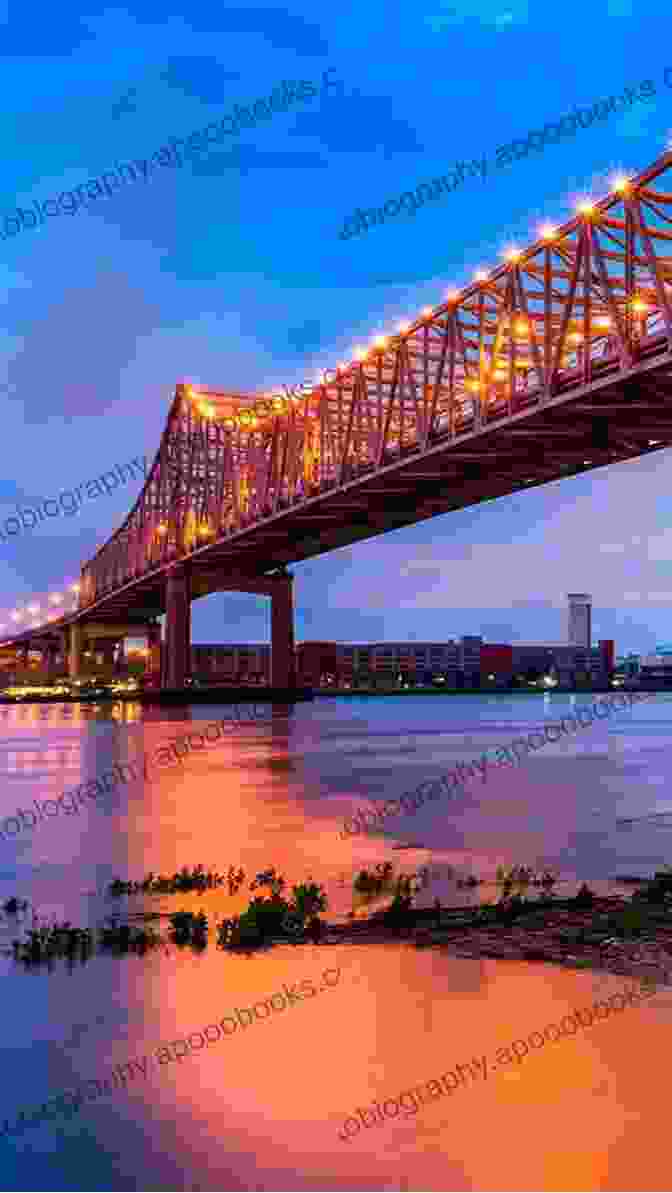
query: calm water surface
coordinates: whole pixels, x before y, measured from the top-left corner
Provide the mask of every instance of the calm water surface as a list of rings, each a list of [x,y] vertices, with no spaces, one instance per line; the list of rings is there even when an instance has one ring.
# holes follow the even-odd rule
[[[542,965],[458,959],[407,944],[284,946],[246,958],[215,949],[199,954],[171,947],[138,957],[95,956],[86,963],[27,972],[3,951],[1,1044],[5,1078],[0,1095],[0,1123],[70,1087],[158,1049],[306,979],[317,993],[170,1066],[150,1061],[147,1078],[85,1106],[80,1113],[1,1140],[0,1187],[10,1190],[224,1190],[669,1189],[669,1164],[662,1119],[667,1107],[666,1072],[655,1060],[671,1052],[672,992],[543,1050],[410,1114],[340,1142],[344,1119],[498,1048],[623,987],[623,979]],[[663,695],[533,754],[518,767],[473,780],[460,800],[433,802],[413,816],[398,817],[376,838],[339,840],[341,822],[361,803],[392,798],[564,713],[587,697],[535,696],[329,698],[274,711],[273,722],[236,726],[219,744],[189,755],[184,764],[116,790],[102,809],[92,803],[78,816],[60,816],[0,846],[0,898],[24,896],[45,916],[92,924],[119,907],[168,911],[203,908],[211,920],[243,909],[249,896],[224,893],[113,901],[100,893],[114,875],[132,878],[198,864],[221,871],[240,863],[249,875],[274,864],[293,882],[312,876],[328,888],[330,919],[348,913],[353,871],[387,858],[407,871],[429,861],[439,874],[420,902],[473,900],[457,888],[451,873],[493,878],[497,865],[521,862],[558,870],[566,891],[585,879],[598,890],[623,890],[612,883],[618,873],[646,873],[672,860],[672,800],[666,798],[672,706]],[[0,708],[0,820],[154,749],[193,722],[215,720],[218,709],[150,710],[127,706],[29,706]],[[18,935],[16,918],[0,920],[0,946]]]

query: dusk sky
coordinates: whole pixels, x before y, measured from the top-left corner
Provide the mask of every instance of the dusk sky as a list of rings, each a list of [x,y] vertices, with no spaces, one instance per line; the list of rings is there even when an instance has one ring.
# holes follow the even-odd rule
[[[134,7],[34,8],[8,3],[3,30],[1,266],[5,305],[0,382],[4,411],[0,523],[40,499],[50,498],[143,455],[153,460],[177,381],[253,392],[314,377],[378,335],[498,261],[505,245],[533,240],[539,220],[565,221],[580,194],[604,195],[615,170],[640,171],[672,142],[671,12],[622,0],[595,0],[587,30],[585,4],[543,5],[517,0],[434,0],[251,7],[164,3]],[[593,638],[615,638],[618,654],[672,639],[672,449],[639,460],[604,468],[403,529],[294,567],[297,639],[438,640],[479,632],[489,641],[565,641],[567,592],[593,595]],[[81,565],[123,520],[142,486],[138,477],[112,492],[0,544],[1,612],[77,579]],[[15,216],[113,170],[116,163],[147,159],[163,146],[301,79],[319,91],[177,167],[154,166],[147,179],[15,233]],[[554,120],[651,80],[655,96],[503,169],[495,170],[496,149]],[[217,594],[193,605],[192,642],[269,641],[270,606],[254,596]],[[338,235],[356,208],[375,208],[462,163],[486,159],[485,178],[470,177],[453,193],[345,241]]]

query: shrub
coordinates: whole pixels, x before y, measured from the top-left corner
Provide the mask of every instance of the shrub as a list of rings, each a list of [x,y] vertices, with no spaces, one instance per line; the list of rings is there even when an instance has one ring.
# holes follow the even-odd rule
[[[324,912],[327,907],[327,897],[323,886],[312,882],[297,885],[292,888],[293,902],[293,912],[303,921],[313,917],[318,912]]]

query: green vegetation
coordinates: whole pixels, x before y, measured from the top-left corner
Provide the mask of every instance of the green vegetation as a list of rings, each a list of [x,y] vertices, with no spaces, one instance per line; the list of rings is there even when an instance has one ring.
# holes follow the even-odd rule
[[[171,894],[195,891],[202,892],[220,887],[227,882],[230,896],[236,894],[245,877],[245,871],[240,867],[236,873],[231,865],[226,876],[217,872],[206,871],[200,863],[190,871],[186,866],[171,876],[155,875],[152,871],[141,881],[124,881],[119,878],[113,879],[108,888],[108,895],[115,896],[138,894]]]
[[[271,895],[257,895],[241,915],[224,921],[219,927],[218,942],[221,947],[248,949],[263,946],[271,937],[286,937],[290,939],[302,938],[307,930],[315,940],[319,940],[322,928],[318,913],[327,909],[327,897],[323,887],[313,882],[299,884],[292,887],[292,896],[289,900],[282,895],[287,882],[273,867],[268,870],[258,873],[250,886],[251,891],[266,887]]]
[[[50,965],[56,957],[64,958],[70,963],[87,961],[95,950],[95,939],[90,930],[75,928],[67,921],[28,930],[24,941],[14,940],[12,946],[15,960],[23,962],[27,967],[44,964]],[[108,951],[118,955],[132,951],[140,954],[161,943],[161,938],[150,929],[133,927],[116,923],[114,917],[110,917],[105,926],[100,930],[97,943],[100,951]]]
[[[190,944],[196,948],[205,948],[207,943],[208,920],[203,911],[195,915],[190,912],[181,911],[173,914],[170,918],[172,940],[178,945]]]

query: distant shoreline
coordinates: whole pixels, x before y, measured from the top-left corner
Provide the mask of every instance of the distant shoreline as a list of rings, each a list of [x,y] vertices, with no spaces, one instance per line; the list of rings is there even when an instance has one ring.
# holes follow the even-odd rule
[[[579,695],[609,694],[623,692],[672,692],[672,687],[651,688],[647,687],[602,687],[597,686],[588,688],[572,688],[558,687],[546,689],[464,689],[444,688],[438,689],[434,687],[407,689],[353,689],[317,688],[313,689],[315,697],[400,696],[434,695],[439,696],[451,695],[464,696],[523,696],[568,694]]]

